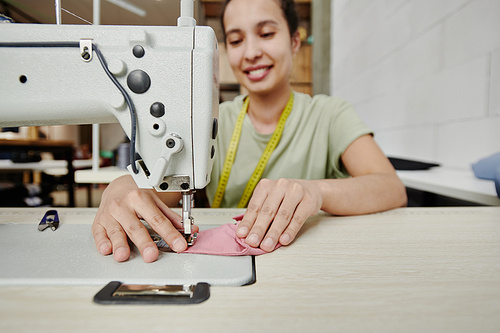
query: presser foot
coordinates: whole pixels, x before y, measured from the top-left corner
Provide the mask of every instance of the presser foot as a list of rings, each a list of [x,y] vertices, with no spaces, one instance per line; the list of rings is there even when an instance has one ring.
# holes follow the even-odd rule
[[[158,235],[154,234],[153,234],[151,235],[150,235],[152,239],[155,243],[160,251],[165,252],[174,252],[163,239],[163,238]],[[194,233],[190,234],[184,234],[184,236],[186,240],[188,246],[192,246],[195,242],[197,238],[198,234],[199,233]]]
[[[193,233],[191,234],[184,234],[184,236],[186,240],[188,246],[193,246],[197,238],[198,234],[197,233]]]

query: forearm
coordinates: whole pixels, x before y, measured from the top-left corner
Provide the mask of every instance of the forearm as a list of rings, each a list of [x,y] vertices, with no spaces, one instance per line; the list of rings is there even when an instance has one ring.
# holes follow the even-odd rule
[[[172,208],[180,206],[179,205],[179,203],[183,195],[179,192],[156,192],[156,193],[161,200],[168,206]]]
[[[308,217],[317,213],[320,209],[328,213],[336,215],[352,215],[373,213],[406,205],[406,190],[396,174],[389,170],[385,172],[371,173],[346,179],[305,180],[301,179],[280,179],[276,180],[262,179],[257,186],[251,198],[246,212],[236,231],[236,235],[241,238],[245,238],[245,242],[253,247],[260,247],[266,251],[273,251],[278,241],[283,245],[287,245],[291,243]]]
[[[322,210],[333,215],[353,215],[366,214],[383,211],[395,208],[406,206],[407,202],[406,190],[403,184],[395,173],[377,173],[344,179],[330,179],[314,181],[320,189],[322,200]]]
[[[155,194],[169,207],[177,207],[182,196],[180,192],[157,192],[153,189],[148,189]],[[128,189],[137,188],[136,184],[131,175],[125,175],[113,181],[113,188],[121,192],[126,188]],[[110,189],[107,190],[110,191]]]

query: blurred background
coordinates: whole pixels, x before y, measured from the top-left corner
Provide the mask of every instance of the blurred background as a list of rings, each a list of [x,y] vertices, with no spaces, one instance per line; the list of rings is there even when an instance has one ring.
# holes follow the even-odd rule
[[[470,170],[471,164],[500,150],[500,0],[296,0],[300,21],[302,45],[299,55],[295,58],[292,83],[295,90],[311,94],[325,93],[344,98],[353,104],[364,121],[374,130],[376,140],[388,156],[438,164],[454,170]],[[179,0],[100,0],[100,24],[113,25],[175,25],[179,12]],[[92,150],[92,125],[76,126],[44,126],[35,130],[21,129],[16,133],[4,128],[2,135],[26,139],[44,137],[54,140],[71,141],[74,160],[90,160]],[[229,100],[242,92],[226,60],[218,16],[223,1],[211,0],[196,0],[195,5],[195,17],[199,25],[211,25],[218,36],[220,51],[221,100]],[[55,24],[54,0],[0,0],[0,12],[20,23]],[[48,176],[49,184],[54,184],[54,177],[61,177],[59,191],[52,191],[55,205],[67,205],[69,198],[68,186],[75,188],[75,206],[97,206],[104,184],[88,186],[72,184],[56,173]],[[99,147],[102,166],[116,165],[119,146],[127,141],[119,124],[100,125],[100,140]],[[62,0],[62,24],[90,24],[95,20],[94,0]],[[22,183],[33,183],[34,179],[23,171]],[[3,181],[12,180],[12,174],[0,169]],[[81,162],[76,168],[89,168],[88,163]]]

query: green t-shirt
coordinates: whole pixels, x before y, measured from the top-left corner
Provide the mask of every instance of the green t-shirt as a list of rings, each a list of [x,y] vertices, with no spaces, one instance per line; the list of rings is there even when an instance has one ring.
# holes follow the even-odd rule
[[[288,118],[280,141],[272,154],[261,178],[274,179],[286,178],[291,179],[310,179],[308,180],[350,177],[342,164],[340,158],[347,147],[360,136],[372,133],[370,129],[363,123],[350,104],[341,99],[324,95],[317,95],[313,97],[295,91],[293,108]],[[251,176],[272,134],[263,135],[257,132],[247,114],[244,120],[238,148],[221,205],[221,209],[236,207]],[[223,167],[226,155],[237,118],[242,107],[245,96],[238,96],[232,101],[220,104],[219,119],[219,128],[214,159],[211,181],[206,190],[208,201],[212,204]]]

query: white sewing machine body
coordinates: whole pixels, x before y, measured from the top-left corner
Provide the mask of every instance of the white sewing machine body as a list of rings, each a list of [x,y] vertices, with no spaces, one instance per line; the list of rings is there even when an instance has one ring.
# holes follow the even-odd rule
[[[182,27],[138,26],[94,26],[70,25],[3,24],[0,31],[0,126],[28,126],[101,123],[119,122],[130,139],[131,137],[131,112],[122,93],[108,76],[95,53],[90,50],[91,61],[84,61],[80,47],[49,46],[62,42],[79,43],[83,40],[91,39],[90,44],[98,47],[111,73],[129,95],[137,113],[136,148],[144,163],[146,170],[137,165],[142,175],[134,175],[139,187],[153,187],[159,191],[184,191],[204,188],[210,180],[217,127],[219,92],[217,39],[211,27],[191,26]],[[139,78],[139,83],[130,83],[131,77]]]

